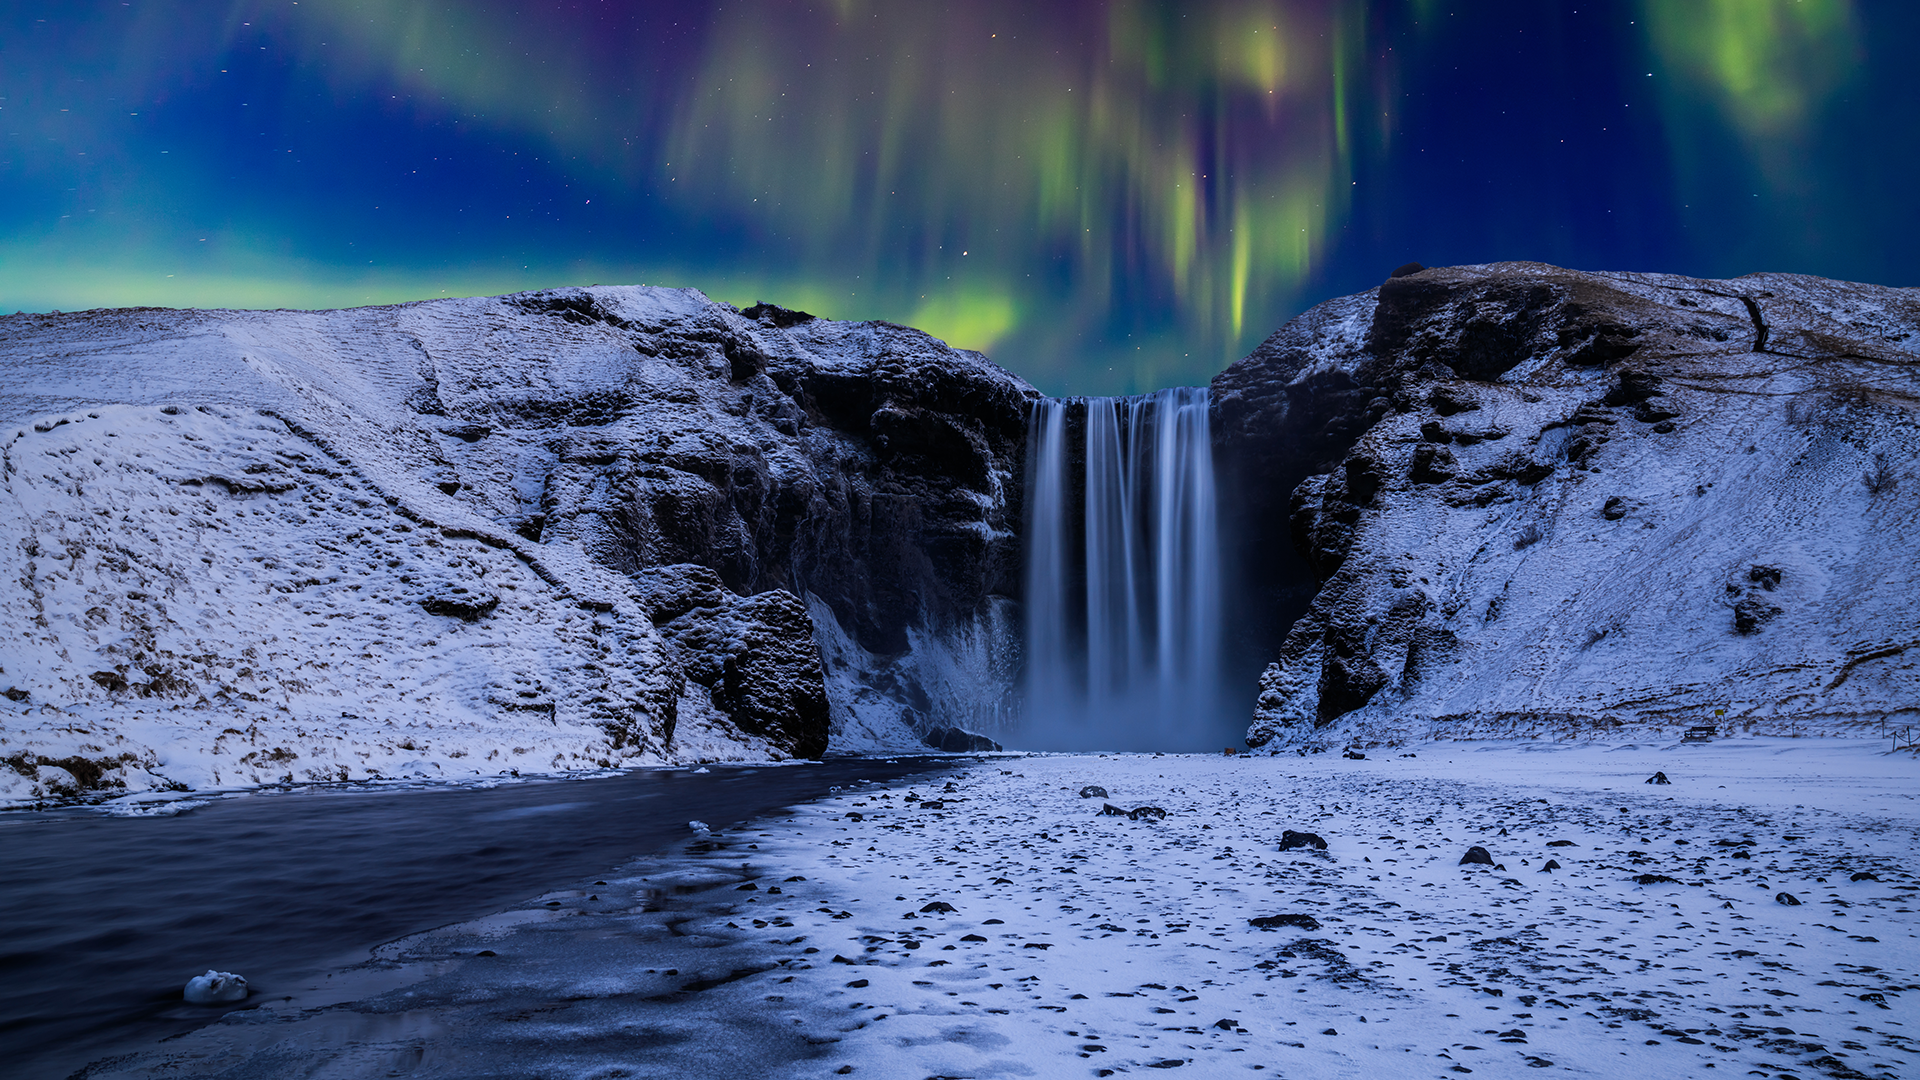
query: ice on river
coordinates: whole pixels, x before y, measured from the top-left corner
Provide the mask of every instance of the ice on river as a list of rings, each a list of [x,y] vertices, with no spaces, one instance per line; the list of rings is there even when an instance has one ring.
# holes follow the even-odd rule
[[[451,928],[388,948],[401,985],[343,1011],[290,1006],[176,1041],[173,1062],[384,1061],[403,1050],[413,1075],[478,1075],[509,1060],[524,1076],[657,1076],[1080,1077],[1180,1068],[1180,1076],[1395,1077],[1599,1076],[1899,1077],[1920,1074],[1907,994],[1920,989],[1913,854],[1920,825],[1916,761],[1870,742],[1780,739],[1694,745],[1430,744],[1380,757],[1014,756],[983,759],[929,783],[856,786],[788,815],[693,839],[685,850],[584,890],[555,892],[492,924]],[[1319,833],[1328,848],[1277,850],[1284,829]],[[1249,919],[1304,914],[1319,928],[1258,929]],[[1099,814],[1107,804],[1163,807],[1165,820]],[[1474,845],[1489,850],[1496,866],[1458,865]],[[1108,799],[1078,797],[1085,785],[1105,787]]]

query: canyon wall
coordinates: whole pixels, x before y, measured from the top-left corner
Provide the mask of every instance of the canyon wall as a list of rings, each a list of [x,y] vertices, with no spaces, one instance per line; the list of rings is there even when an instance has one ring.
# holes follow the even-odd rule
[[[590,769],[648,762],[819,756],[833,749],[906,748],[937,727],[978,727],[1006,710],[1013,669],[1021,443],[1030,386],[978,356],[890,323],[839,323],[764,304],[741,311],[687,289],[600,287],[323,312],[120,310],[0,318],[1,519],[0,800],[174,787]]]

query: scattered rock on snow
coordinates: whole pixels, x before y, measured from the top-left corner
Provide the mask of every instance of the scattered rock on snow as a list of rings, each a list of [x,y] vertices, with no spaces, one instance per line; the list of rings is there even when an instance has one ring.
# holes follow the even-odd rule
[[[1160,807],[1152,806],[1138,806],[1127,813],[1131,820],[1163,820],[1166,816],[1166,811]]]
[[[1800,906],[1802,902],[1794,895],[1788,892],[1783,891],[1778,893],[1775,898],[1776,902],[1784,906]]]
[[[1471,846],[1461,858],[1458,865],[1482,865],[1493,866],[1495,862],[1486,848],[1479,846]]]
[[[1649,778],[1643,783],[1657,785],[1666,785],[1672,783],[1663,771],[1657,771],[1653,776]]]
[[[1105,788],[1097,785],[1088,785],[1079,790],[1079,797],[1083,799],[1090,798],[1106,798],[1110,795]]]

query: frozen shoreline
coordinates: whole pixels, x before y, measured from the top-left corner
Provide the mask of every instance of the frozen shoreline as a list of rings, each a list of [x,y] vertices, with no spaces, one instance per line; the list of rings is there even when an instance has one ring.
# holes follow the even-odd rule
[[[555,890],[503,915],[393,943],[349,978],[359,986],[250,1010],[101,1075],[265,1074],[298,1058],[323,1075],[359,1075],[399,1061],[411,1075],[669,1076],[753,1075],[1090,1076],[1180,1066],[1190,1075],[1481,1076],[1908,1075],[1917,1060],[1903,997],[1920,986],[1911,854],[1920,842],[1919,764],[1877,742],[1774,739],[1705,744],[1428,744],[1376,759],[1090,755],[985,759],[956,771],[945,785],[861,785],[576,889]],[[1164,822],[1097,816],[1103,799],[1077,797],[1085,784],[1103,785],[1116,805],[1164,807]],[[1306,913],[1320,928],[1260,931],[1248,918]],[[1320,833],[1329,850],[1275,850],[1286,828]],[[1505,869],[1456,865],[1470,844],[1484,846]],[[1639,874],[1663,874],[1679,883],[1637,885]],[[1641,783],[1659,769],[1671,786]]]

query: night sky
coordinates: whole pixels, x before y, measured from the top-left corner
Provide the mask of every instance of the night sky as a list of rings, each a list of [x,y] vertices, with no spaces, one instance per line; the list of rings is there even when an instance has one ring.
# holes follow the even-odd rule
[[[1778,269],[1901,286],[1919,284],[1920,84],[1910,66],[1920,39],[1920,5],[1907,0],[1544,0],[834,1],[378,0],[5,0],[0,9],[0,310],[136,306],[327,307],[593,283],[687,284],[739,305],[763,299],[837,318],[890,318],[982,350],[1051,393],[1121,392],[1203,381],[1305,306],[1374,284],[1395,266],[1534,259],[1585,269],[1668,270],[1715,277]]]

